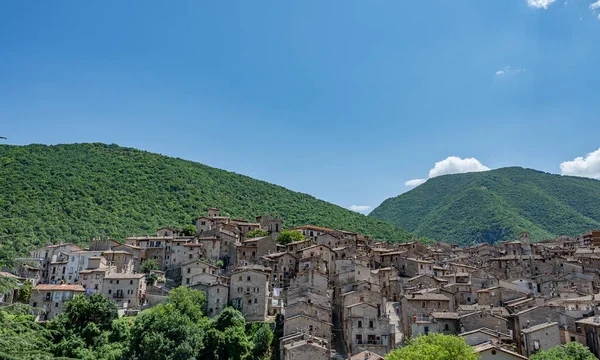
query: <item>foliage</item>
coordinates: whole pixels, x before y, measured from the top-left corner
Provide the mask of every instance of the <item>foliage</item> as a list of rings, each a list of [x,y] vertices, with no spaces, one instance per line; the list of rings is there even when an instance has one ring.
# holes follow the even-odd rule
[[[224,264],[223,260],[219,260],[215,263],[215,267],[216,265],[217,267],[221,268],[225,265]]]
[[[246,237],[248,238],[252,238],[259,237],[267,236],[270,234],[266,231],[261,229],[255,229],[249,232],[248,232]]]
[[[196,227],[188,224],[189,225],[185,225],[182,230],[181,233],[186,236],[192,236],[196,234]]]
[[[305,240],[303,235],[300,231],[292,230],[283,230],[278,236],[276,240],[280,243],[284,245],[285,245],[292,242]]]
[[[48,328],[53,330],[53,352],[58,356],[85,359],[117,359],[125,349],[125,345],[112,336],[113,325],[117,316],[118,305],[99,293],[87,298],[83,295],[78,295],[68,302],[64,313],[49,322]]]
[[[583,345],[575,342],[571,342],[563,346],[558,345],[550,349],[536,353],[530,357],[530,360],[598,360],[589,349]]]
[[[157,260],[153,259],[147,259],[141,263],[141,272],[148,274],[152,271],[154,270],[158,270],[159,266]]]
[[[457,359],[466,360],[477,360],[478,356],[473,352],[473,348],[465,343],[463,338],[455,336],[439,334],[440,333],[430,333],[427,335],[423,335],[411,340],[405,347],[398,348],[385,356],[385,360],[453,360]]]
[[[447,241],[465,245],[482,242],[491,243],[518,238],[520,231],[528,231],[534,241],[557,237],[562,235],[575,236],[600,227],[600,181],[592,179],[549,174],[529,169],[513,167],[483,172],[448,175],[433,178],[412,190],[394,198],[387,199],[368,216],[386,221],[428,238]]]
[[[153,234],[157,228],[167,226],[179,227],[191,223],[209,207],[216,207],[236,218],[252,218],[258,215],[268,214],[282,218],[288,227],[308,224],[358,232],[379,239],[406,241],[412,237],[409,233],[384,222],[273,184],[192,162],[119,146],[94,143],[49,146],[36,144],[25,146],[0,145],[0,218],[0,236],[11,235],[14,242],[9,246],[0,246],[1,251],[12,251],[22,255],[32,246],[41,246],[50,242],[67,241],[86,243],[93,236],[108,236],[120,240],[133,235]]]
[[[50,345],[49,338],[50,332],[41,325],[35,322],[32,315],[28,315],[26,311],[15,310],[15,308],[4,308],[0,310],[0,360],[19,360],[26,359],[37,360],[50,359],[54,358],[50,350]]]
[[[18,301],[25,304],[29,304],[32,291],[33,291],[33,285],[31,281],[27,280],[23,282],[23,283],[18,289],[18,296],[17,301]]]

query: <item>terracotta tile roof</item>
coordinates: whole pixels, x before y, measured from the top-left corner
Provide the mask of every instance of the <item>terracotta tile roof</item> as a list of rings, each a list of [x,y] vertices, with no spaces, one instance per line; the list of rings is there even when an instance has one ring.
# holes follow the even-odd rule
[[[35,287],[36,290],[43,291],[78,291],[85,292],[85,289],[80,285],[55,284],[40,284]]]

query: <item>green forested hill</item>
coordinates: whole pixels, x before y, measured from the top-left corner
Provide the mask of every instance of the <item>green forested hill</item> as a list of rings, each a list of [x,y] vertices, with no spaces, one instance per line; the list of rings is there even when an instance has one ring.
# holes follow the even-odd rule
[[[209,167],[201,164],[114,145],[96,144],[74,144],[51,146],[40,145],[18,146],[0,145],[0,239],[20,240],[21,246],[41,244],[58,241],[86,242],[90,237],[107,235],[120,241],[128,236],[153,233],[159,226],[180,226],[192,224],[197,215],[205,214],[207,207],[219,207],[223,213],[252,220],[254,216],[266,214],[277,215],[283,219],[286,226],[309,224],[359,232],[377,238],[392,240],[407,240],[410,235],[405,231],[384,222],[362,215],[302,193],[294,192],[278,186],[237,174]]]
[[[397,197],[386,200],[369,215],[375,218],[386,221],[428,238],[450,241],[461,244],[469,244],[477,242],[490,242],[517,238],[520,231],[529,231],[535,241],[562,235],[575,236],[595,228],[600,228],[600,181],[591,179],[556,175],[528,169],[511,167],[484,172],[448,175],[430,179],[416,188]]]

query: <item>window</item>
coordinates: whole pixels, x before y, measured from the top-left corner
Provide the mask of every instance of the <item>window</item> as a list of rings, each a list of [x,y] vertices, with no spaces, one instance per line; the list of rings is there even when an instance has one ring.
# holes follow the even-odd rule
[[[256,305],[257,303],[257,299],[255,297],[254,302]]]
[[[34,308],[38,307],[37,306],[37,302],[34,302],[33,305]],[[572,341],[574,341],[573,339]]]
[[[251,281],[251,277],[249,275],[247,278],[247,281]]]
[[[444,326],[444,331],[448,331],[449,330],[449,326],[450,325],[446,324]]]
[[[424,334],[426,334],[426,336],[429,332],[429,328],[430,327],[426,326],[424,328]]]
[[[110,288],[108,291],[108,294],[112,294],[112,290]]]
[[[437,302],[437,307],[438,309],[441,308],[441,302]]]
[[[421,303],[421,307],[424,308],[426,307],[426,302],[422,301]]]
[[[248,304],[252,304],[252,300],[250,298],[248,301]]]
[[[369,328],[373,328],[374,327],[374,323],[371,319],[369,322]]]
[[[101,275],[100,274],[96,274],[96,279],[100,279],[101,277]]]
[[[361,328],[362,328],[362,321],[359,320],[358,322],[358,326],[356,327]]]
[[[130,285],[134,284],[133,283],[133,280],[130,280]]]
[[[362,344],[362,334],[357,334],[356,337],[356,344]]]
[[[83,278],[83,280],[87,280],[87,275],[84,275]]]
[[[216,290],[217,293],[220,293],[220,289],[218,287]]]
[[[311,325],[309,325],[309,331],[313,332],[311,331],[313,331],[313,326]]]
[[[120,282],[120,280],[116,280],[116,284],[119,284]]]
[[[57,301],[55,304],[55,307],[58,307],[59,305],[59,304]]]
[[[216,300],[216,303],[220,303],[220,299],[218,297]]]
[[[191,272],[191,268],[187,268],[187,273],[190,274]]]
[[[186,278],[186,284],[190,284],[190,278]]]
[[[240,275],[238,280],[240,281],[243,281],[242,275],[241,277]]]
[[[109,280],[109,283],[112,284],[113,284],[113,280]]]
[[[192,254],[189,254],[189,259],[192,259]]]

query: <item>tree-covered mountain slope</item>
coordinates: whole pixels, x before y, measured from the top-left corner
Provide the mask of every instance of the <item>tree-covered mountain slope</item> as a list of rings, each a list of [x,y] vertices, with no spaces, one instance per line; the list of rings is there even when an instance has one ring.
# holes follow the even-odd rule
[[[359,232],[376,238],[403,241],[412,237],[409,233],[382,221],[362,215],[302,193],[295,192],[266,182],[192,162],[119,146],[93,143],[50,146],[40,145],[16,146],[0,145],[0,240],[18,240],[22,247],[60,241],[84,242],[95,236],[109,236],[120,241],[128,236],[154,233],[157,228],[163,226],[182,227],[193,222],[198,215],[203,215],[208,207],[217,207],[233,217],[250,219],[263,214],[276,215],[283,219],[285,226],[295,226],[307,224]]]
[[[529,231],[534,241],[562,235],[576,236],[595,228],[600,228],[600,181],[591,179],[550,174],[534,170],[513,167],[482,172],[447,175],[433,178],[412,190],[393,198],[388,199],[371,212],[370,216],[390,223],[431,239],[444,240],[461,244],[470,244],[478,242],[493,242],[517,238],[520,231]]]

